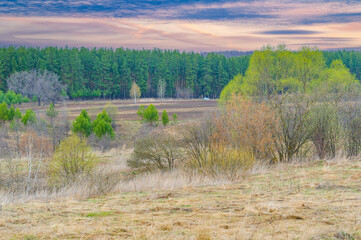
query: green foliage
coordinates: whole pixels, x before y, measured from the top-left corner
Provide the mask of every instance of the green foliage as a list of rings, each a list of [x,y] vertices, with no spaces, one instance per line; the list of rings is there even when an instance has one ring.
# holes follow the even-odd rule
[[[255,51],[250,60],[249,67],[243,79],[241,76],[236,76],[223,90],[220,97],[220,103],[223,104],[229,99],[231,95],[240,92],[245,95],[249,95],[269,98],[275,95],[287,93],[320,93],[324,96],[339,102],[345,95],[350,95],[351,92],[358,93],[360,89],[360,84],[350,72],[341,60],[334,60],[328,69],[324,58],[322,52],[315,48],[303,47],[298,52],[293,52],[286,49],[284,45],[281,45],[276,48],[269,46],[263,48],[259,51]]]
[[[102,138],[103,136],[107,134],[112,138],[115,136],[112,125],[111,126],[112,120],[104,109],[102,112],[98,114],[96,119],[93,121],[92,128],[93,132],[95,133],[98,138]]]
[[[72,131],[75,133],[81,134],[86,137],[90,136],[90,135],[92,132],[92,126],[91,119],[88,114],[86,110],[82,110],[82,111],[78,117],[77,117],[74,122],[73,120]]]
[[[6,103],[8,105],[16,104],[20,104],[26,102],[28,102],[28,98],[26,97],[24,97],[20,94],[16,94],[14,91],[10,90],[5,93],[4,94],[1,90],[0,93],[0,103]]]
[[[207,96],[214,98],[218,97],[224,86],[237,74],[244,74],[247,68],[250,56],[228,57],[214,53],[205,54],[156,49],[152,50],[133,50],[120,48],[116,49],[106,48],[93,49],[83,48],[63,48],[47,47],[43,48],[23,47],[10,47],[0,48],[0,89],[4,91],[8,85],[5,81],[13,72],[28,71],[34,69],[51,71],[58,75],[61,83],[68,86],[66,93],[70,98],[85,99],[104,97],[105,98],[130,98],[134,91],[130,91],[133,81],[137,83],[141,96],[154,98],[158,97],[175,97],[177,93],[176,88],[186,89],[190,88],[195,97]],[[162,94],[158,95],[160,85]]]
[[[15,111],[14,118],[15,119],[21,119],[22,118],[22,114],[20,110],[19,109],[18,107]]]
[[[58,113],[59,113],[55,108],[53,103],[50,103],[49,107],[46,111],[46,116],[52,119],[56,117],[57,117]]]
[[[140,106],[137,111],[137,113],[141,118],[142,121],[144,118],[143,114],[144,116],[145,106],[144,105],[140,105]]]
[[[161,115],[162,120],[162,124],[165,126],[169,124],[169,118],[167,113],[165,109],[162,113],[162,117]]]
[[[230,81],[221,92],[219,102],[223,105],[227,103],[231,98],[232,94],[237,94],[241,92],[241,85],[243,81],[243,79],[241,75],[238,75]]]
[[[1,105],[0,103],[0,121],[4,122],[5,121],[9,120],[8,117],[8,111],[9,111],[6,103],[2,103]]]
[[[21,122],[25,125],[23,126],[27,126],[30,122],[30,124],[35,124],[37,122],[37,118],[36,115],[32,109],[27,109],[25,113],[22,117]]]
[[[144,111],[143,115],[144,121],[149,123],[152,124],[153,124],[159,120],[159,116],[158,111],[155,107],[154,105],[150,104]]]
[[[173,124],[174,122],[176,124],[178,120],[178,117],[176,113],[174,113],[172,117]]]
[[[89,174],[93,169],[95,165],[96,159],[90,146],[88,146],[86,139],[80,137],[76,135],[74,135],[62,141],[59,146],[54,153],[53,157],[50,162],[49,167],[49,179],[50,183],[56,186],[72,183],[76,180],[76,178],[82,174]]]
[[[15,116],[15,112],[16,112],[14,107],[12,104],[8,111],[8,120],[11,121],[13,120]]]

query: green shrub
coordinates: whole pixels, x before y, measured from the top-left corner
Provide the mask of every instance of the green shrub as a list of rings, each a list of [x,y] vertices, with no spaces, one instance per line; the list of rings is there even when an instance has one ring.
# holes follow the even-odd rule
[[[144,111],[143,115],[144,121],[150,123],[152,125],[159,120],[159,116],[158,111],[154,106],[155,105],[150,104]]]
[[[172,117],[172,120],[174,124],[176,124],[178,120],[178,117],[176,113],[174,113]]]
[[[90,135],[92,132],[92,125],[91,120],[86,110],[82,110],[81,114],[73,121],[72,130],[75,133],[81,134],[86,137],[90,136]]]
[[[164,110],[161,117],[162,117],[162,124],[165,126],[169,124],[169,118],[167,113],[166,110]]]
[[[112,125],[111,126],[112,120],[104,109],[102,112],[98,114],[96,119],[93,121],[92,128],[93,132],[95,133],[98,138],[102,138],[104,135],[108,134],[112,138],[114,137],[114,133]]]
[[[8,111],[8,121],[12,121],[14,119],[15,113],[15,109],[13,105],[12,104]]]
[[[112,127],[110,123],[102,119],[93,129],[93,131],[97,137],[101,139],[101,138],[107,134],[112,138],[114,138],[115,135]]]
[[[3,122],[7,121],[8,119],[8,111],[9,111],[6,103],[2,103],[1,105],[0,103],[0,121]]]
[[[27,109],[25,113],[22,117],[21,121],[26,127],[29,123],[34,124],[37,122],[37,118],[35,113],[30,109]]]
[[[83,174],[88,174],[94,169],[96,158],[90,146],[88,146],[86,139],[75,135],[72,136],[67,138],[62,141],[59,146],[54,153],[53,157],[50,162],[49,167],[49,180],[51,184],[57,186],[71,183],[75,181],[77,177]]]

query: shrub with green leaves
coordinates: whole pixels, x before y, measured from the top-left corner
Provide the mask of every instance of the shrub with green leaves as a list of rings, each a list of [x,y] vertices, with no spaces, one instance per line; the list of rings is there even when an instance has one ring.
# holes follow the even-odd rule
[[[6,103],[7,105],[16,104],[20,104],[26,102],[28,102],[28,98],[26,97],[22,97],[24,96],[20,94],[16,94],[14,91],[10,90],[6,92],[5,93],[1,91],[0,92],[0,103]]]
[[[152,125],[159,120],[159,116],[158,111],[155,107],[154,105],[150,104],[144,111],[143,115],[144,121],[151,124]]]
[[[88,174],[94,169],[96,158],[91,148],[87,143],[86,139],[81,137],[74,135],[62,141],[59,146],[54,153],[53,157],[50,162],[49,167],[49,179],[51,184],[57,186],[71,183],[75,181],[77,177],[83,174]]]
[[[178,120],[178,117],[176,113],[174,113],[172,119],[173,123],[176,124]]]
[[[112,125],[111,126],[112,120],[104,109],[102,112],[98,114],[96,119],[93,121],[92,128],[93,131],[98,138],[102,138],[103,136],[107,134],[112,138],[115,136]]]
[[[2,103],[1,105],[0,103],[0,121],[3,122],[7,121],[8,119],[8,108],[6,103]]]
[[[137,111],[137,115],[139,115],[140,116],[142,121],[143,121],[144,117],[144,112],[145,110],[144,105],[140,105],[140,106]]]
[[[165,109],[162,114],[162,124],[165,126],[169,124],[169,118],[167,113]]]
[[[86,110],[82,110],[82,111],[78,117],[73,121],[72,130],[74,133],[81,134],[86,137],[90,136],[90,135],[92,132],[92,126],[91,119],[88,114]]]
[[[32,109],[27,109],[25,113],[22,117],[21,122],[26,126],[28,126],[30,124],[35,124],[37,122],[37,118],[36,115]]]

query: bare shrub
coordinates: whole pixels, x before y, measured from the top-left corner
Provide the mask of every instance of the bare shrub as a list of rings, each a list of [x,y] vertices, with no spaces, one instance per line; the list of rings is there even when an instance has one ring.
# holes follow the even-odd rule
[[[226,141],[220,139],[216,123],[212,120],[206,120],[199,126],[187,126],[183,133],[184,144],[187,157],[184,168],[187,172],[191,172],[195,171],[205,176],[217,179],[218,178],[224,178],[230,180],[237,180],[243,177],[246,172],[254,163],[254,157],[251,151],[239,148],[226,144]]]
[[[193,90],[190,88],[183,88],[177,87],[176,90],[176,98],[179,99],[189,99],[193,97]]]
[[[89,144],[93,147],[93,148],[98,149],[102,152],[104,152],[111,149],[113,146],[113,141],[112,137],[108,134],[105,134],[102,138],[98,138],[95,134],[91,134],[88,139]]]
[[[217,128],[215,136],[218,141],[225,141],[225,144],[230,144],[234,147],[251,151],[255,158],[262,160],[275,161],[275,152],[276,148],[275,143],[275,136],[279,128],[278,119],[275,115],[274,110],[263,102],[259,103],[238,95],[233,95],[226,106],[222,116],[214,118]]]
[[[276,99],[275,103],[275,107],[279,121],[279,128],[276,137],[277,157],[278,161],[290,161],[296,156],[300,157],[304,157],[305,151],[301,151],[305,144],[309,141],[312,134],[312,128],[309,127],[311,123],[310,120],[310,112],[313,105],[313,100],[309,96],[305,95],[290,95],[286,94],[280,98],[282,99]]]
[[[27,132],[24,133],[20,138],[20,149],[21,155],[25,157],[27,166],[27,177],[26,190],[27,192],[34,191],[37,186],[37,182],[39,177],[39,174],[44,166],[44,162],[50,155],[52,151],[52,144],[48,137],[42,136],[35,131],[31,128],[28,128]]]
[[[335,157],[337,148],[337,144],[339,140],[340,130],[338,118],[336,110],[330,105],[322,105],[315,107],[312,111],[310,116],[312,124],[311,126],[311,140],[315,148],[317,156],[321,159],[327,157],[331,157],[331,158]]]
[[[348,157],[357,156],[361,151],[361,107],[356,104],[350,106],[346,104],[342,108],[340,112],[341,118],[341,123],[343,127],[344,137],[344,151]]]
[[[165,171],[171,171],[175,169],[177,164],[182,158],[182,152],[180,148],[179,143],[173,136],[165,134],[154,134],[140,140],[136,142],[134,151],[131,157],[128,161],[128,165],[134,169],[141,172],[158,170]]]

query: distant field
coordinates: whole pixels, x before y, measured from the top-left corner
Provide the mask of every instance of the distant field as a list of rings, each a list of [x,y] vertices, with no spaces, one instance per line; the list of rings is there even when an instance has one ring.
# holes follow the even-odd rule
[[[79,101],[67,101],[63,106],[57,105],[58,110],[63,113],[67,113],[68,120],[74,120],[79,114],[81,110],[86,109],[92,117],[93,117],[103,109],[109,102],[118,108],[118,114],[115,121],[130,120],[138,120],[139,116],[136,114],[137,110],[141,104],[147,105],[152,104],[158,109],[160,114],[165,110],[167,111],[170,118],[175,112],[178,116],[178,120],[184,121],[185,120],[190,120],[199,119],[202,115],[208,111],[216,109],[217,105],[217,100],[177,100],[173,99],[160,101],[156,99],[142,99],[135,104],[133,100],[101,100]],[[36,103],[30,103],[28,104],[24,104],[20,106],[21,110],[25,111],[26,108],[30,108],[36,112],[38,116],[45,117],[45,109],[49,106],[47,105],[38,107]]]

